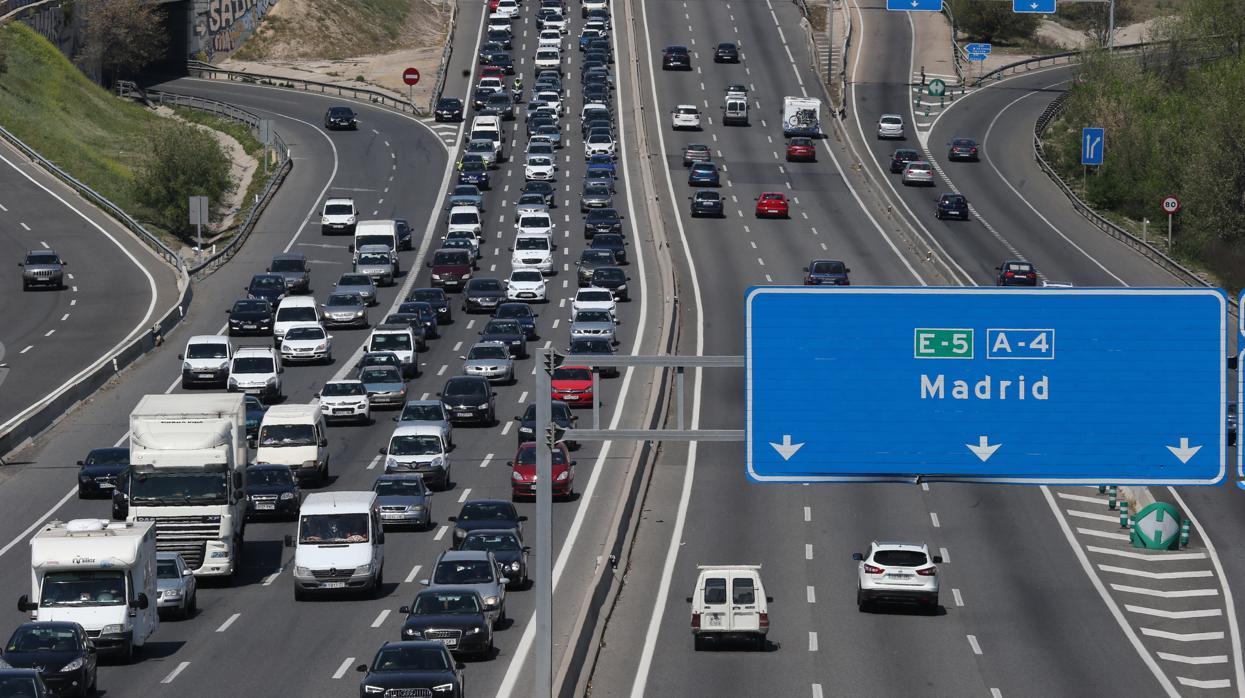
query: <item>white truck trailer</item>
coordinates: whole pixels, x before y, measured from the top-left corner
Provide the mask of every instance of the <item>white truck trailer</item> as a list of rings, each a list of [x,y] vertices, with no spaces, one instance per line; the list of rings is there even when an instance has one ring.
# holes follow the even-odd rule
[[[142,647],[158,625],[156,597],[157,583],[155,526],[149,522],[111,522],[99,519],[77,519],[64,523],[53,520],[31,538],[31,593],[19,598],[18,609],[29,614],[33,621],[70,621],[80,623],[101,653],[111,653],[128,664],[136,647]]]
[[[197,576],[228,576],[237,571],[242,550],[246,507],[243,480],[247,459],[244,395],[228,394],[177,394],[144,396],[130,415],[130,471],[125,480],[122,494],[127,521],[154,521],[158,549],[179,553]]]

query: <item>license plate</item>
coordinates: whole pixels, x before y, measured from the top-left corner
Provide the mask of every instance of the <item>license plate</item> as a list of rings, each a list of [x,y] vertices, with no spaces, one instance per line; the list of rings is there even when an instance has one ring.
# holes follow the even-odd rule
[[[196,375],[198,376],[196,377],[203,379],[209,379],[214,378],[214,374],[208,373],[201,373]]]
[[[323,582],[321,585],[322,588],[329,589],[335,589],[344,588],[348,585],[343,581],[331,581],[329,582]]]
[[[388,513],[382,511],[381,516],[382,519],[394,519],[403,518],[404,515],[401,513],[388,512]]]
[[[468,412],[458,412],[454,414],[458,417],[464,418],[468,418],[472,416],[472,413]]]
[[[115,488],[115,484],[111,482],[97,482],[97,486],[104,489],[111,489]]]
[[[578,395],[563,395],[560,399],[567,401],[578,401],[581,397]]]
[[[458,640],[454,638],[444,638],[439,640],[447,647],[456,647],[458,643]]]
[[[338,408],[332,410],[332,413],[336,415],[346,415],[351,414],[355,411],[347,408]]]
[[[244,324],[242,327],[247,330],[254,330],[258,329],[258,326],[253,324]]]
[[[707,616],[707,625],[714,626],[720,626],[722,623],[721,617],[715,614],[711,614]]]
[[[258,510],[275,510],[275,503],[256,503],[254,507]]]
[[[900,580],[905,580],[911,578],[913,575],[905,573],[899,572],[887,574],[887,577]]]

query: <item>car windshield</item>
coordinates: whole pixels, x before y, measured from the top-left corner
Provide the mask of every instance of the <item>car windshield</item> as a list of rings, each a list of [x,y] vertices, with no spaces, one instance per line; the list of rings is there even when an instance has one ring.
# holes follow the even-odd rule
[[[619,220],[617,212],[611,209],[595,209],[588,214],[588,220],[592,222],[615,222]]]
[[[452,196],[472,197],[476,197],[480,196],[480,190],[474,185],[458,185],[453,188]]]
[[[488,399],[488,394],[487,387],[479,381],[471,380],[452,380],[448,381],[443,391],[443,397],[447,399],[459,399],[483,401]]]
[[[465,265],[469,264],[469,259],[466,253],[458,251],[439,251],[434,255],[433,262],[434,265]]]
[[[613,283],[623,283],[626,279],[625,274],[621,269],[615,268],[600,268],[594,271],[593,282],[596,286],[598,282]]]
[[[484,329],[484,334],[521,334],[522,330],[518,323],[512,320],[503,320],[495,319],[488,322]]]
[[[242,357],[234,359],[232,367],[232,372],[238,374],[268,374],[276,372],[272,358],[267,357]]]
[[[586,309],[578,312],[575,317],[575,322],[604,323],[610,322],[612,318],[608,310]]]
[[[417,289],[410,294],[409,299],[426,302],[438,302],[446,300],[443,292],[437,289]]]
[[[541,272],[536,270],[515,270],[510,277],[510,281],[515,282],[543,282],[543,276]]]
[[[469,286],[470,289],[476,291],[488,291],[499,292],[503,290],[501,282],[496,279],[473,279]]]
[[[570,347],[570,353],[575,354],[609,354],[614,352],[608,339],[586,338],[572,340]]]
[[[363,302],[362,297],[357,294],[339,294],[335,293],[328,296],[326,300],[326,306],[335,307],[352,306],[362,306]]]
[[[181,578],[176,561],[169,559],[157,559],[157,579],[175,580]]]
[[[953,142],[953,146],[958,147],[971,147],[975,145],[974,141],[967,139],[955,139]]]
[[[823,274],[842,274],[846,273],[845,265],[842,262],[830,261],[818,262],[813,265],[812,273]]]
[[[520,237],[515,240],[515,250],[548,250],[550,246],[548,240],[543,237]]]
[[[80,650],[79,641],[76,631],[72,627],[60,626],[49,627],[31,626],[24,626],[16,630],[5,648],[5,652],[23,653],[28,652],[72,652]],[[22,694],[0,693],[5,696]]]
[[[276,319],[279,322],[313,322],[318,320],[315,308],[308,306],[286,306],[278,309]]]
[[[396,333],[379,333],[372,336],[369,350],[378,351],[411,350],[411,338],[408,332],[398,332]]]
[[[963,205],[966,200],[962,195],[947,195],[942,197],[943,203],[953,205]]]
[[[775,193],[770,193],[762,195],[762,199],[768,201],[783,201],[783,195]]]
[[[684,115],[698,115],[698,110],[694,107],[686,106],[682,106],[677,108],[677,113]]]
[[[546,216],[523,216],[520,220],[519,227],[530,228],[536,228],[551,227],[550,217]]]
[[[213,343],[202,343],[192,344],[187,347],[186,359],[223,359],[228,357],[228,352],[225,344],[211,342]]]
[[[233,307],[233,312],[237,313],[258,312],[269,312],[271,307],[267,301],[257,300],[242,300],[235,303]]]
[[[396,456],[408,456],[437,455],[443,452],[440,436],[431,435],[399,435],[392,437],[389,448],[389,455]]]
[[[421,478],[416,478],[386,479],[378,479],[374,486],[374,491],[380,496],[400,496],[415,497],[424,495],[426,491]]]
[[[366,390],[361,383],[349,382],[330,382],[325,384],[321,392],[321,396],[329,397],[361,396],[366,394]]]
[[[357,264],[362,265],[385,265],[392,264],[388,254],[373,252],[359,253]]]
[[[344,107],[331,107],[329,110],[330,114],[335,117],[344,117],[353,116],[353,112],[350,108]]]
[[[479,215],[473,212],[460,212],[451,214],[449,221],[452,224],[461,224],[474,225],[479,224]]]
[[[696,163],[692,165],[692,170],[696,172],[712,173],[712,172],[716,171],[716,166],[712,163]]]
[[[343,274],[339,279],[338,286],[369,286],[372,284],[369,276],[365,274]]]
[[[271,264],[270,268],[272,272],[301,272],[305,271],[305,262],[300,259],[274,259]]]
[[[887,125],[898,125],[902,124],[902,118],[895,116],[883,116],[881,119],[881,123]]]
[[[308,446],[315,445],[316,441],[314,428],[312,424],[275,424],[261,426],[259,437],[259,445],[263,447]]]
[[[472,347],[467,356],[469,360],[490,359],[503,360],[508,358],[508,352],[504,346],[496,345],[478,345]]]
[[[25,263],[28,265],[56,265],[60,263],[58,256],[52,253],[32,253],[27,256]]]
[[[261,468],[251,469],[246,472],[247,485],[278,486],[288,486],[293,484],[293,479],[292,474],[288,468]]]
[[[444,413],[441,404],[407,404],[404,408],[400,416],[399,421],[444,421]]]
[[[374,384],[385,383],[398,383],[402,382],[400,375],[396,369],[388,367],[373,367],[365,369],[361,372],[360,378],[361,382]]]
[[[515,464],[524,465],[534,465],[536,462],[536,448],[522,448],[518,454]],[[567,453],[560,447],[552,449],[552,464],[557,465],[567,465]]]
[[[1030,264],[1012,263],[1007,265],[1006,270],[1021,273],[1029,273],[1032,269]]]
[[[533,312],[530,307],[525,304],[519,303],[509,303],[503,305],[498,308],[495,314],[496,319],[504,319],[530,318],[534,316]]]
[[[322,328],[318,327],[295,327],[287,331],[284,339],[291,340],[322,340],[326,338],[326,334]]]
[[[696,199],[701,201],[714,202],[718,201],[721,198],[717,192],[698,192],[696,195]]]
[[[113,449],[97,449],[90,452],[84,463],[88,465],[125,465],[129,463],[129,453],[128,449],[120,448]]]
[[[583,252],[581,257],[581,261],[588,262],[604,262],[609,263],[613,261],[613,257],[612,252],[605,250],[596,250],[590,249]]]
[[[587,368],[576,367],[556,368],[551,379],[556,380],[588,381],[591,380],[591,370]]]
[[[434,573],[433,582],[437,584],[451,585],[456,584],[482,584],[494,582],[494,570],[490,559],[482,560],[461,560],[443,561],[438,564]]]
[[[331,216],[348,216],[354,214],[354,208],[352,204],[334,203],[325,204],[324,211],[324,215]]]
[[[879,565],[885,566],[906,567],[917,567],[927,564],[928,560],[927,556],[924,552],[907,550],[878,550],[874,555],[874,561]]]
[[[583,194],[586,196],[609,196],[610,194],[609,189],[603,185],[592,185],[585,187]]]
[[[380,649],[370,671],[378,672],[441,671],[449,671],[450,665],[446,658],[446,650],[437,648],[416,647],[397,647]]]
[[[467,536],[460,545],[460,549],[464,550],[485,551],[497,551],[518,550],[522,547],[514,533],[502,532],[500,533],[473,533]]]
[[[125,572],[118,570],[84,570],[80,571],[54,571],[44,574],[39,605],[44,607],[97,606],[118,606],[126,604],[126,587]]]
[[[284,277],[270,276],[254,276],[250,286],[255,289],[283,289],[285,286]]]
[[[472,614],[477,614],[482,611],[478,597],[474,594],[448,593],[436,592],[422,592],[416,599],[412,612],[417,615]]]
[[[366,543],[369,539],[368,513],[342,513],[331,514],[304,515],[300,517],[299,532],[299,542],[303,544],[330,543]]]

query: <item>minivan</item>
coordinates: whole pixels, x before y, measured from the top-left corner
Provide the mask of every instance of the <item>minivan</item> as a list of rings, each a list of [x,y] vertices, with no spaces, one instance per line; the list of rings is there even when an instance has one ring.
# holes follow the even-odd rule
[[[322,323],[322,317],[319,305],[312,296],[289,296],[280,301],[274,318],[273,333],[275,346],[279,346],[286,332],[290,326],[300,323]]]
[[[263,401],[274,402],[280,399],[282,392],[280,373],[283,372],[279,355],[275,349],[268,347],[241,347],[234,352],[227,384],[227,389],[231,392],[241,392],[259,397]]]
[[[306,600],[311,594],[363,592],[378,598],[383,591],[384,533],[379,514],[378,496],[372,491],[313,492],[302,502],[296,535],[286,535],[284,545],[295,549],[293,567],[294,597],[296,601]]]
[[[699,573],[693,595],[686,598],[691,605],[691,627],[694,639],[694,649],[698,651],[706,648],[707,640],[738,639],[752,640],[758,650],[764,651],[767,647],[767,634],[769,629],[768,604],[774,598],[766,596],[760,576],[761,565],[698,565]]]
[[[220,335],[200,335],[191,337],[187,342],[184,353],[178,355],[178,359],[183,361],[181,385],[184,390],[194,384],[207,384],[226,387],[233,353],[231,342],[227,337]]]
[[[315,402],[308,404],[273,405],[264,413],[255,444],[256,450],[255,463],[287,465],[295,476],[301,481],[313,479],[322,484],[327,482],[330,468],[327,429],[320,403]]]

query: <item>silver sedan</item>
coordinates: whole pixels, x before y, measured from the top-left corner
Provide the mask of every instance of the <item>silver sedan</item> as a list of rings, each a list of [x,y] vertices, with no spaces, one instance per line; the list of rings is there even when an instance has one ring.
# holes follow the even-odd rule
[[[905,166],[902,176],[902,182],[906,185],[913,184],[934,185],[934,175],[932,166],[927,161],[912,161]]]
[[[464,361],[463,372],[466,375],[482,376],[493,382],[511,383],[514,379],[513,360],[510,355],[509,348],[502,342],[491,341],[477,343],[471,347],[466,355],[459,357]]]

